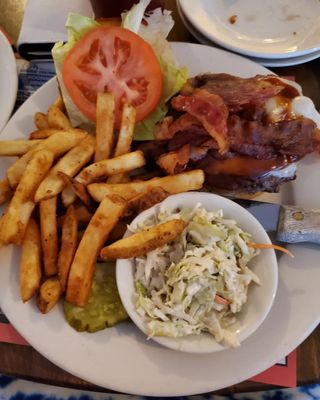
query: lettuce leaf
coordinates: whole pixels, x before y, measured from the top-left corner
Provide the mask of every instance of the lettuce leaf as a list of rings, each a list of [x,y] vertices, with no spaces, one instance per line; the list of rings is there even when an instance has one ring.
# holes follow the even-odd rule
[[[179,91],[186,81],[188,74],[187,69],[178,67],[169,43],[167,37],[174,24],[170,11],[157,9],[145,16],[145,11],[151,0],[140,0],[140,2],[132,7],[127,13],[122,14],[122,27],[130,30],[136,33],[151,45],[159,61],[163,76],[163,91],[160,102],[155,110],[143,121],[137,124],[134,136],[135,140],[149,140],[153,139],[153,132],[156,123],[165,117],[167,110],[166,102],[175,94]],[[91,29],[101,25],[93,19],[76,14],[70,13],[66,24],[68,35],[68,43],[60,42],[56,43],[52,50],[52,54],[61,91],[72,126],[80,126],[90,131],[94,131],[94,123],[87,118],[76,106],[69,95],[64,85],[61,72],[63,63],[65,58],[68,53],[82,36]]]
[[[74,46],[77,42],[80,39],[91,29],[100,26],[94,19],[70,12],[66,24],[68,35],[68,42],[64,44],[63,42],[57,42],[52,49],[52,55],[54,62],[56,71],[56,75],[60,86],[61,92],[72,126],[79,126],[91,132],[94,132],[94,123],[83,114],[73,102],[63,82],[62,75],[62,68],[64,60],[68,53]]]
[[[126,13],[122,15],[122,27],[131,30],[136,33],[151,45],[159,61],[163,76],[163,91],[161,99],[156,109],[143,121],[137,124],[134,136],[136,140],[149,140],[153,139],[153,132],[155,124],[165,116],[167,112],[166,102],[175,94],[179,91],[186,81],[188,76],[188,70],[185,68],[179,68],[169,43],[167,37],[174,25],[174,22],[171,16],[171,12],[167,10],[162,11],[160,8],[150,12],[147,16],[143,17],[145,11],[150,1],[148,0],[143,0]],[[146,23],[142,23],[143,19]]]

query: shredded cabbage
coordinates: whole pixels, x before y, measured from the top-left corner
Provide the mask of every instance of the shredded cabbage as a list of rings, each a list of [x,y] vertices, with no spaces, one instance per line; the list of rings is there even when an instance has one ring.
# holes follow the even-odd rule
[[[149,336],[161,336],[178,337],[205,332],[212,334],[216,341],[232,347],[240,346],[236,336],[230,328],[236,321],[236,314],[240,312],[247,301],[248,287],[252,281],[260,285],[259,277],[247,266],[252,258],[258,254],[258,250],[250,248],[247,244],[250,240],[250,235],[242,230],[234,220],[225,219],[221,210],[214,212],[208,212],[199,204],[194,208],[169,211],[160,209],[155,216],[136,227],[135,231],[173,219],[180,218],[189,223],[181,236],[173,242],[150,252],[146,255],[135,259],[136,308],[138,313],[146,319]]]

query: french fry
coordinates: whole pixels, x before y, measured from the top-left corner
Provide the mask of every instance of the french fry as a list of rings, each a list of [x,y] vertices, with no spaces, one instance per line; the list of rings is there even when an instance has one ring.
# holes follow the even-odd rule
[[[40,287],[39,293],[37,297],[37,306],[41,313],[46,314],[57,304],[62,294],[62,291],[60,283],[57,277],[52,277],[44,281]]]
[[[46,200],[42,200],[39,204],[40,225],[41,229],[41,239],[43,254],[43,258],[44,272],[46,276],[54,276],[57,272],[58,244],[57,216],[57,195],[51,198]]]
[[[16,188],[25,170],[27,164],[32,157],[37,152],[41,150],[46,150],[52,152],[55,158],[65,153],[75,146],[89,134],[83,130],[75,129],[71,129],[66,131],[61,131],[54,134],[46,139],[42,140],[41,142],[26,153],[9,167],[7,171],[7,177],[9,181],[11,188]]]
[[[112,152],[114,141],[114,123],[115,119],[114,115],[115,105],[115,101],[113,95],[110,93],[98,93],[96,109],[96,138],[97,144],[94,158],[95,162],[110,158]]]
[[[69,120],[65,114],[55,105],[53,105],[49,108],[48,113],[48,122],[49,128],[58,129],[67,129],[72,128],[72,127]]]
[[[92,205],[92,200],[87,191],[85,185],[79,182],[74,179],[72,179],[71,182],[72,187],[74,192],[79,199],[88,207],[90,208]]]
[[[90,196],[89,196],[85,185],[77,181],[68,175],[60,171],[58,171],[58,176],[62,178],[62,179],[66,185],[71,185],[71,187],[75,195],[80,199],[82,203],[89,207],[92,205],[92,200]]]
[[[88,209],[85,205],[81,204],[79,205],[74,205],[74,208],[77,221],[80,228],[86,227],[90,221],[93,215],[93,213],[88,210]],[[62,228],[65,216],[66,215],[63,215],[58,218],[58,228]],[[70,206],[66,207],[69,208]]]
[[[93,215],[88,209],[88,208],[83,205],[80,205],[75,207],[75,212],[76,218],[80,227],[86,226],[90,221]]]
[[[19,274],[20,284],[20,295],[23,302],[30,300],[38,289],[40,285],[41,277],[41,247],[40,232],[35,220],[31,218],[28,223],[22,245]]]
[[[45,129],[49,128],[48,120],[47,115],[41,112],[36,112],[34,116],[34,120],[35,126],[39,129]]]
[[[117,142],[114,153],[114,157],[116,157],[130,152],[132,142],[133,138],[135,124],[136,118],[136,111],[134,107],[126,103],[123,107],[121,124]]]
[[[71,266],[67,285],[66,300],[75,305],[82,307],[86,305],[91,292],[92,279],[94,273],[96,260],[100,250],[111,231],[117,223],[125,209],[126,204],[124,200],[117,196],[111,196],[105,198],[100,204],[86,229],[77,249],[73,262]]]
[[[76,195],[73,190],[71,183],[67,183],[65,182],[66,185],[61,193],[61,197],[63,205],[66,208],[75,202],[76,198]],[[61,175],[60,175],[61,177],[63,176]]]
[[[88,162],[94,153],[95,139],[93,135],[87,135],[78,145],[74,147],[58,161],[50,171],[46,178],[42,181],[35,195],[35,202],[38,202],[42,200],[47,199],[60,193],[65,188],[65,184],[58,172],[62,172],[72,177]]]
[[[142,151],[135,151],[117,157],[96,162],[83,169],[77,176],[75,179],[80,182],[86,185],[92,182],[97,180],[101,177],[106,176],[117,174],[133,170],[142,166],[145,165],[145,159]]]
[[[128,217],[140,214],[143,211],[159,203],[165,199],[170,194],[160,187],[152,187],[145,190],[147,191],[139,194],[128,201],[126,211],[124,215]]]
[[[3,178],[5,179],[0,180],[0,205],[11,199],[13,192],[10,186],[9,182],[7,178]]]
[[[45,129],[39,129],[34,131],[30,133],[29,138],[30,140],[34,140],[45,139],[54,134],[61,131],[61,130],[49,128]]]
[[[65,107],[63,99],[61,95],[59,94],[55,101],[54,100],[53,106],[57,107],[59,109],[63,112],[65,111]]]
[[[126,103],[125,103],[123,107],[121,125],[114,153],[114,158],[119,156],[130,152],[133,138],[136,116],[136,111],[134,107]],[[114,175],[109,177],[107,183],[116,183],[127,182],[128,180],[127,174],[120,174]]]
[[[8,208],[5,213],[0,233],[0,242],[7,244],[13,243],[18,245],[22,242],[29,219],[35,206],[34,199],[34,195],[40,183],[46,175],[50,168],[53,162],[53,155],[51,151],[43,150],[35,153],[33,157],[27,165],[15,192],[12,198]]]
[[[187,224],[185,221],[178,219],[174,219],[136,233],[128,237],[122,239],[102,249],[100,253],[100,258],[103,260],[124,259],[136,257],[146,254],[151,251],[161,247],[172,241],[182,233]]]
[[[61,246],[58,259],[58,276],[61,286],[63,293],[65,290],[70,268],[72,263],[77,246],[78,242],[78,222],[75,209],[73,205],[69,206],[65,215],[62,227],[61,242]]]
[[[100,183],[93,183],[88,185],[87,189],[89,193],[93,198],[95,200],[99,202],[106,196],[112,194],[116,194],[128,200],[152,187],[160,187],[168,193],[173,194],[193,190],[197,190],[202,188],[204,181],[204,174],[202,170],[194,170],[175,175],[156,178],[146,181],[142,181],[116,184]]]
[[[34,141],[26,140],[9,140],[7,141],[0,141],[0,156],[20,156],[26,153],[37,145],[41,143],[41,140],[32,140]]]

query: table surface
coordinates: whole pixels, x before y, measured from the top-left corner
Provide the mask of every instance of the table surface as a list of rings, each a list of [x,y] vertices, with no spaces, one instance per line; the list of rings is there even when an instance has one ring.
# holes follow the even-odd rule
[[[56,385],[101,391],[105,390],[73,376],[57,367],[43,357],[31,347],[0,343],[0,373],[11,375],[44,383],[48,383]],[[320,326],[297,348],[297,372],[299,385],[311,383],[320,382]],[[275,73],[286,76],[293,75],[303,88],[304,94],[312,98],[317,108],[320,109],[320,59],[302,65],[282,68],[271,68]],[[22,19],[25,0],[7,0],[0,3],[0,26],[3,26],[16,42]],[[187,31],[178,15],[174,0],[166,0],[166,8],[172,10],[176,23],[173,31],[170,35],[170,40],[189,42],[197,42]],[[266,389],[272,386],[247,381],[219,391],[220,394],[231,394],[237,392]]]

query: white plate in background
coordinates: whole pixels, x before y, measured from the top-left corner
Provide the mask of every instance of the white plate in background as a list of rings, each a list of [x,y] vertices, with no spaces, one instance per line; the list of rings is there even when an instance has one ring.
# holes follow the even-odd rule
[[[129,322],[92,334],[75,332],[65,321],[60,304],[47,315],[41,315],[33,301],[25,305],[20,301],[18,277],[19,250],[12,246],[0,247],[0,306],[12,324],[36,350],[56,365],[81,378],[106,388],[128,393],[157,396],[177,396],[197,394],[220,389],[240,382],[269,368],[299,345],[316,327],[320,320],[319,284],[320,280],[319,255],[319,245],[296,245],[288,247],[295,255],[294,260],[282,254],[279,258],[279,284],[273,307],[262,325],[238,349],[230,349],[213,354],[189,354],[167,349],[147,339],[134,324]],[[173,50],[181,65],[188,66],[190,76],[208,71],[229,73],[245,77],[270,73],[267,69],[242,57],[207,46],[183,43],[173,43]],[[307,207],[320,207],[320,190],[319,181],[320,155],[307,156],[299,165],[297,180],[284,185],[279,195],[263,195],[260,199],[301,205]],[[48,107],[56,98],[59,92],[54,78],[36,92],[20,107],[6,127],[2,139],[26,138],[34,128],[33,117],[36,111],[46,112]],[[11,160],[0,158],[0,171],[3,176]]]
[[[277,59],[269,58],[251,57],[247,56],[250,60],[267,67],[284,67],[298,65],[314,60],[320,57],[320,50],[311,53],[300,56],[287,58],[283,58]],[[184,14],[180,5],[181,0],[177,0],[177,8],[181,19],[187,29],[200,43],[218,48],[222,48],[220,46],[209,39],[196,29],[187,18]]]
[[[18,80],[16,64],[14,54],[10,44],[4,34],[0,30],[0,132],[10,117],[15,103],[17,92],[18,84]]]
[[[246,55],[265,58],[285,58],[304,55],[320,50],[320,0],[265,0],[261,1],[253,0],[180,0],[180,4],[184,13],[193,25],[204,35],[211,40],[228,49]],[[236,22],[232,24],[229,20],[231,16],[236,16]]]

